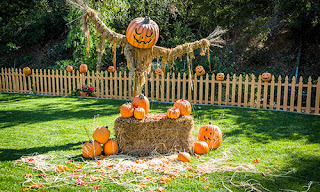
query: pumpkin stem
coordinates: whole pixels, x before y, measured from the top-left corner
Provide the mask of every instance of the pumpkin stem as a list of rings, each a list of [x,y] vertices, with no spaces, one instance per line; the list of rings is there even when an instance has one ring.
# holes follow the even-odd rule
[[[140,99],[144,99],[144,94],[141,94],[139,95]]]
[[[146,16],[143,21],[143,24],[149,24],[150,22],[150,17],[148,16]]]
[[[108,126],[106,126],[104,127],[108,129]]]
[[[89,143],[93,143],[93,139],[89,139]]]

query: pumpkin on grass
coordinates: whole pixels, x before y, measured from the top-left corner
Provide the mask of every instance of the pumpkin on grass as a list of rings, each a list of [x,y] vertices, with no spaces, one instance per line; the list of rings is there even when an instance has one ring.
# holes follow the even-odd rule
[[[168,118],[173,119],[177,119],[180,115],[180,109],[176,108],[177,107],[173,107],[167,110],[167,114]]]
[[[66,70],[69,72],[72,72],[73,71],[73,67],[71,66],[67,66]]]
[[[132,103],[126,103],[122,105],[120,109],[120,113],[122,117],[127,118],[132,117],[134,114],[134,107]]]
[[[31,74],[31,69],[29,67],[25,67],[24,69],[23,67],[23,72],[25,76],[30,76]]]
[[[205,141],[208,145],[210,149],[217,149],[220,145],[222,141],[222,133],[219,127],[215,125],[212,125],[211,121],[210,123],[209,121],[209,125],[202,126],[199,131],[198,138],[201,141]]]
[[[189,153],[185,152],[180,152],[178,155],[177,160],[184,162],[189,162],[191,158]]]
[[[134,106],[135,107],[139,106],[145,110],[145,114],[148,114],[150,107],[150,103],[147,97],[142,94],[135,96],[132,102],[132,103]]]
[[[97,128],[93,134],[93,139],[101,144],[103,144],[107,142],[110,136],[110,132],[107,126],[105,126],[107,127],[101,126]]]
[[[82,156],[85,158],[93,158],[97,156],[100,156],[102,152],[102,148],[100,144],[98,142],[90,140],[91,141],[87,142],[83,145],[82,152]]]
[[[200,65],[196,67],[196,74],[197,76],[201,76],[205,75],[205,70],[203,66]]]
[[[134,117],[137,119],[144,119],[146,114],[144,109],[138,106],[137,106],[134,111]]]
[[[191,113],[191,107],[190,103],[187,100],[181,99],[179,100],[178,100],[174,103],[174,107],[179,108],[180,110],[180,114],[183,115],[190,115]]]
[[[103,146],[103,151],[105,155],[112,155],[117,154],[118,150],[118,145],[116,141],[111,139],[107,141]]]
[[[202,155],[203,154],[207,154],[209,151],[209,147],[207,143],[203,141],[195,141],[194,146],[194,153]]]
[[[88,69],[86,64],[81,64],[80,67],[80,73],[87,73]]]

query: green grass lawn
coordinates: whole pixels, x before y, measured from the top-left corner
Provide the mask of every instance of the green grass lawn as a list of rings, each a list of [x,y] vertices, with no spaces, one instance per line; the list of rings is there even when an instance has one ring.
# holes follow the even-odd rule
[[[208,180],[201,180],[195,177],[186,177],[182,174],[170,182],[163,184],[159,183],[151,184],[156,187],[163,187],[167,191],[205,191],[204,186],[209,186],[211,191],[227,191],[227,188],[233,191],[244,191],[251,187],[237,186],[246,181],[261,191],[281,191],[285,190],[304,191],[310,187],[309,191],[320,191],[320,116],[316,116],[283,112],[226,107],[195,105],[193,113],[195,120],[194,138],[197,138],[199,127],[211,121],[222,129],[224,141],[218,149],[198,158],[192,157],[191,164],[196,165],[222,156],[224,151],[230,151],[228,163],[231,165],[252,164],[257,168],[255,172],[239,172],[235,174],[234,171],[218,172],[202,175]],[[82,126],[87,126],[91,134],[98,125],[108,125],[111,131],[111,137],[115,137],[113,127],[115,118],[119,115],[120,106],[126,101],[113,100],[53,97],[44,97],[29,95],[8,94],[0,93],[0,191],[21,191],[31,183],[22,184],[27,180],[24,175],[28,173],[37,176],[40,172],[26,165],[14,164],[23,156],[33,154],[48,154],[57,157],[56,164],[62,164],[72,157],[80,157],[83,143],[89,140]],[[118,191],[129,190],[128,188],[116,184],[110,180],[106,179],[102,181],[85,187],[77,185],[46,186],[42,189],[35,189],[41,191],[93,191],[93,185],[99,185],[98,191]],[[173,104],[165,104],[154,102],[151,105],[151,112],[165,112]],[[129,180],[145,173],[128,173],[122,179]],[[252,163],[257,158],[260,163]],[[219,119],[223,111],[225,115]],[[54,172],[46,174],[57,174]],[[99,114],[99,118],[94,119]]]

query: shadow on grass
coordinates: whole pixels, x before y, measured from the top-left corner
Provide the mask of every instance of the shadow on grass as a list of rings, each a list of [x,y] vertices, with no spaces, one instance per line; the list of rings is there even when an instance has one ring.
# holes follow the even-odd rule
[[[31,148],[17,149],[0,149],[0,161],[10,161],[20,159],[22,156],[35,154],[36,153],[40,154],[44,154],[51,151],[60,151],[75,150],[82,149],[82,144],[86,142],[87,141],[83,141],[81,142],[73,143],[69,143],[64,145],[56,146],[50,146],[48,147],[44,146]]]

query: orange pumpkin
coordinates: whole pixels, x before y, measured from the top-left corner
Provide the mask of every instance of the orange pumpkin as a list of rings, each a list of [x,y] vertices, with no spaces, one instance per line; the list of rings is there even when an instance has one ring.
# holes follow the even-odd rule
[[[173,119],[177,119],[180,115],[180,109],[176,108],[177,107],[173,107],[167,110],[167,114],[168,118]]]
[[[102,151],[102,147],[101,146],[98,142],[90,140],[91,141],[87,142],[83,145],[82,152],[82,156],[85,158],[93,158],[97,156],[101,155]]]
[[[134,117],[137,119],[144,119],[146,114],[144,109],[138,106],[137,107],[136,109],[135,107],[134,113]]]
[[[144,18],[140,17],[132,20],[128,26],[126,32],[126,37],[128,42],[133,46],[138,48],[142,48],[147,49],[145,48],[150,48],[154,45],[155,45],[159,37],[159,28],[157,24],[152,20],[151,21],[150,17],[146,17]]]
[[[103,150],[105,155],[112,155],[117,154],[118,150],[118,145],[116,141],[111,139],[107,141],[103,146]]]
[[[194,153],[199,154],[207,154],[209,151],[209,147],[207,143],[203,141],[195,141],[194,146]]]
[[[31,74],[31,69],[29,67],[25,67],[24,69],[23,67],[23,72],[25,76],[30,76]]]
[[[177,160],[179,160],[183,162],[189,162],[191,158],[189,153],[185,152],[180,152],[178,155]]]
[[[120,109],[120,113],[122,117],[127,118],[132,117],[134,114],[134,105],[133,107],[132,103],[126,103],[122,105]]]
[[[146,114],[148,114],[150,108],[150,104],[148,98],[142,94],[139,95],[134,97],[133,101],[132,102],[132,103],[134,106],[135,107],[139,106],[143,108],[144,108]]]
[[[190,103],[187,100],[181,99],[179,100],[178,100],[174,103],[174,107],[179,108],[180,110],[180,114],[183,115],[190,115],[191,113],[191,107]]]
[[[160,76],[164,73],[163,72],[161,68],[157,68],[155,71],[156,74]]]
[[[101,126],[97,128],[93,134],[93,139],[98,142],[98,143],[103,144],[107,142],[110,136],[110,130],[109,132],[107,125],[106,127],[102,126]]]
[[[80,73],[87,73],[88,69],[87,70],[87,65],[85,64],[81,64],[80,67]]]
[[[272,77],[271,73],[266,73],[268,72],[264,73],[263,73],[261,77],[262,79],[262,81],[267,82],[271,81]]]
[[[198,139],[201,141],[205,141],[208,145],[210,149],[217,149],[220,145],[222,141],[222,133],[219,127],[215,125],[212,125],[211,121],[210,123],[209,121],[209,125],[202,126],[199,131],[198,135]]]
[[[223,81],[225,77],[224,73],[217,73],[216,78],[217,81]]]
[[[205,70],[203,66],[200,65],[196,67],[196,74],[197,76],[201,76],[205,75]]]
[[[113,73],[117,70],[112,66],[109,66],[108,69],[109,72]]]
[[[73,67],[71,66],[67,66],[66,70],[69,72],[72,72],[73,71]]]

